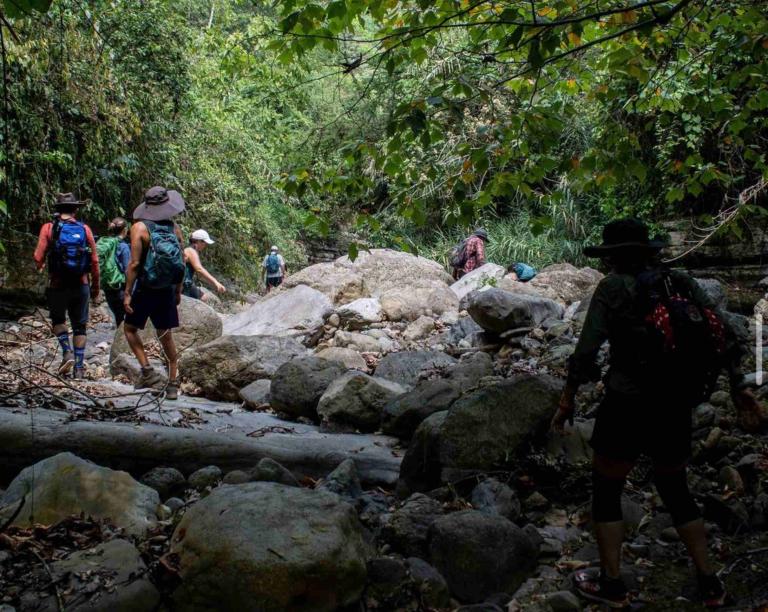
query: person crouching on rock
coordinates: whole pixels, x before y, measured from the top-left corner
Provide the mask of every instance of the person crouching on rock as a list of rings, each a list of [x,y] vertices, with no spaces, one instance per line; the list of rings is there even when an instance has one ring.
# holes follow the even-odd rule
[[[115,326],[119,327],[124,320],[125,312],[123,304],[125,283],[125,274],[129,264],[131,254],[129,245],[126,241],[129,229],[127,221],[121,217],[115,217],[108,226],[108,236],[101,237],[97,243],[97,249],[99,260],[101,284],[108,305],[115,319]]]
[[[199,275],[218,292],[222,293],[226,291],[225,286],[219,282],[216,278],[205,269],[201,262],[200,254],[204,251],[207,246],[215,244],[206,230],[198,229],[191,234],[190,239],[190,245],[184,250],[185,264],[185,273],[182,293],[186,296],[206,302],[207,297],[195,281],[195,276]]]
[[[706,606],[720,606],[726,599],[725,588],[713,570],[708,554],[704,523],[687,484],[686,464],[690,455],[692,409],[708,395],[720,369],[728,369],[734,404],[739,408],[744,426],[758,427],[762,410],[752,394],[744,388],[739,368],[742,355],[734,333],[706,293],[693,278],[682,272],[666,270],[652,262],[664,243],[649,240],[647,227],[638,220],[625,219],[611,222],[603,230],[603,244],[583,250],[587,256],[605,259],[612,271],[600,283],[594,292],[579,341],[570,362],[567,382],[551,426],[554,431],[562,433],[566,421],[573,422],[576,392],[580,384],[600,378],[597,358],[601,345],[608,339],[610,347],[609,368],[604,381],[607,394],[598,409],[591,444],[594,450],[592,515],[600,555],[601,571],[583,570],[573,575],[575,591],[585,598],[619,608],[628,604],[628,594],[619,572],[624,527],[621,502],[625,479],[642,453],[653,460],[655,486],[697,570],[700,593]]]
[[[178,192],[157,186],[146,191],[143,202],[133,212],[134,223],[130,231],[131,259],[127,270],[124,303],[126,314],[124,327],[126,339],[141,367],[141,373],[135,385],[136,389],[165,390],[166,399],[172,400],[178,397],[177,351],[171,330],[179,326],[178,306],[180,302],[185,266],[181,230],[171,219],[185,210],[185,202]],[[150,365],[139,331],[144,328],[148,319],[152,322],[164,352],[168,366],[168,380]]]
[[[521,282],[527,282],[533,279],[537,273],[536,269],[528,264],[521,262],[515,262],[507,268],[507,278]]]
[[[56,196],[54,220],[43,225],[34,254],[34,260],[40,272],[48,265],[49,281],[47,295],[53,331],[59,342],[63,356],[58,371],[60,375],[67,375],[74,369],[74,377],[81,380],[85,374],[84,359],[86,343],[86,329],[89,317],[89,298],[96,299],[99,293],[99,264],[95,241],[90,228],[76,219],[77,212],[84,204],[71,193],[63,193]],[[71,345],[66,321],[68,315],[72,328],[72,343]]]

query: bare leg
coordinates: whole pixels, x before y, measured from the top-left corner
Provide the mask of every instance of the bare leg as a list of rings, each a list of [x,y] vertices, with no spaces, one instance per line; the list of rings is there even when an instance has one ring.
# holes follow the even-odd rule
[[[620,577],[621,548],[624,537],[624,524],[622,519],[617,521],[594,522],[595,534],[600,556],[601,566],[608,578],[616,578]],[[598,455],[596,455],[593,462],[594,470],[606,479],[623,482],[633,466],[632,462],[619,461]]]
[[[695,566],[699,572],[704,575],[711,575],[714,571],[710,559],[707,545],[706,532],[703,520],[699,518],[676,528],[692,559]]]
[[[172,332],[171,330],[157,330],[157,335],[162,347],[168,363],[168,374],[169,380],[174,381],[178,378],[178,359],[177,352]]]
[[[124,323],[124,331],[128,344],[139,363],[142,368],[145,368],[149,366],[149,361],[146,355],[143,343],[139,334],[138,328]]]
[[[85,348],[87,339],[87,335],[78,335],[73,337],[73,343],[75,348]]]
[[[53,326],[53,331],[54,335],[58,336],[60,335],[68,332],[68,328],[66,323],[62,323],[64,324],[58,324]]]

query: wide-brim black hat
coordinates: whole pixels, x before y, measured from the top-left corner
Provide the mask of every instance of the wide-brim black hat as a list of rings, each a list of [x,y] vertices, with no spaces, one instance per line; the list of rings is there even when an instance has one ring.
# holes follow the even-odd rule
[[[477,228],[472,234],[479,237],[486,242],[489,242],[489,239],[487,231],[483,228]]]
[[[614,254],[619,251],[634,251],[640,253],[645,253],[649,251],[658,251],[666,247],[667,243],[661,240],[650,240],[647,226],[642,222],[636,219],[628,218],[610,222],[603,228],[603,243],[599,245],[589,246],[583,249],[584,256],[599,258]]]
[[[56,196],[56,200],[54,204],[55,208],[62,207],[71,207],[75,206],[79,207],[84,206],[86,202],[78,200],[73,193],[67,192],[69,193],[58,193]]]
[[[162,221],[170,219],[184,211],[186,206],[183,198],[179,192],[172,190],[168,190],[164,187],[156,186],[151,188],[147,191],[141,204],[134,210],[133,215],[134,220]]]

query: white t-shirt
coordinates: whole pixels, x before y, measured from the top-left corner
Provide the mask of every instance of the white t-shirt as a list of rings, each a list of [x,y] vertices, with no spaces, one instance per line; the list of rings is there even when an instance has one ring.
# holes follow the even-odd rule
[[[283,270],[285,263],[281,254],[277,254],[279,265],[279,269],[275,272],[271,272],[267,271],[267,278],[275,278],[283,276]],[[267,261],[270,255],[266,255],[263,261],[262,267],[267,270]]]

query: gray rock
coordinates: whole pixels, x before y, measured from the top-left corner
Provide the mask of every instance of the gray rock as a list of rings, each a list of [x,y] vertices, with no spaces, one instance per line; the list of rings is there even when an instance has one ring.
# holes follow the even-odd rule
[[[571,344],[564,344],[562,345],[550,347],[539,360],[539,365],[546,366],[553,368],[564,368],[567,364],[568,360],[575,350],[575,345]]]
[[[557,591],[546,596],[545,601],[554,612],[576,612],[582,610],[582,604],[576,595],[569,591]]]
[[[311,335],[321,329],[325,320],[333,311],[333,305],[326,295],[306,285],[299,285],[287,290],[276,293],[266,299],[256,303],[247,310],[228,318],[224,325],[224,334],[246,336],[292,336]]]
[[[360,481],[354,461],[351,459],[346,459],[332,472],[324,479],[317,483],[316,489],[328,491],[336,494],[349,501],[353,501],[360,497],[363,493]]]
[[[407,499],[400,508],[396,509],[389,517],[382,529],[382,538],[391,545],[393,549],[405,555],[424,557],[426,553],[429,528],[443,513],[442,505],[437,501],[420,493],[416,493]]]
[[[413,387],[419,379],[422,372],[434,370],[446,369],[456,364],[457,360],[444,353],[436,351],[404,351],[390,354],[381,359],[376,368],[375,375],[407,387]]]
[[[433,414],[422,422],[414,433],[400,467],[400,483],[407,491],[427,491],[439,486],[441,480],[440,443],[440,433],[448,415],[448,411],[442,411]]]
[[[579,268],[567,263],[561,263],[548,266],[543,269],[528,283],[530,287],[553,295],[556,300],[566,303],[571,303],[583,300],[592,294],[599,281],[603,278],[603,274],[589,267]]]
[[[408,325],[403,334],[403,338],[407,341],[415,342],[416,341],[424,338],[435,330],[435,320],[431,317],[422,315]]]
[[[238,485],[223,485],[188,509],[172,537],[171,554],[178,554],[181,583],[173,595],[174,608],[187,609],[330,611],[350,605],[359,600],[365,584],[367,553],[358,519],[352,507],[330,493],[261,482]]]
[[[182,355],[179,368],[182,374],[200,387],[208,398],[235,401],[239,400],[239,391],[253,381],[271,377],[281,365],[296,357],[306,355],[306,349],[298,340],[288,337],[262,336],[240,336],[226,335]]]
[[[258,410],[262,409],[270,404],[271,394],[271,382],[268,378],[255,381],[240,389],[239,394],[240,399],[244,402],[246,408],[250,410]]]
[[[252,481],[251,475],[248,472],[241,470],[233,470],[224,475],[222,482],[225,484],[241,484]]]
[[[486,331],[501,333],[509,330],[524,327],[535,327],[547,318],[552,317],[562,318],[564,311],[563,307],[551,300],[544,298],[512,293],[499,289],[492,288],[486,291],[476,292],[469,295],[467,309],[470,315]]]
[[[459,600],[469,602],[481,602],[490,595],[501,591],[513,592],[522,582],[535,563],[535,551],[527,535],[513,523],[505,518],[468,510],[450,514],[436,520],[430,529],[430,560],[445,578],[451,591]]]
[[[26,497],[34,497],[34,504],[26,503],[11,524],[26,527],[33,523],[54,524],[72,515],[83,515],[106,520],[124,529],[127,534],[141,537],[156,524],[156,509],[160,502],[159,495],[155,490],[136,481],[126,472],[112,470],[79,458],[71,453],[65,452],[43,460],[25,469],[12,481],[0,500],[0,524],[10,517],[18,507],[21,500]]]
[[[373,323],[380,322],[383,317],[383,313],[381,304],[377,298],[361,298],[339,307],[336,312],[339,318],[339,325],[351,330],[363,329]]]
[[[714,424],[716,416],[716,409],[710,403],[703,403],[696,407],[693,412],[693,416],[692,425],[694,430],[712,426]]]
[[[585,420],[577,418],[572,425],[566,423],[563,434],[552,433],[548,436],[546,447],[548,454],[554,457],[563,459],[570,465],[576,465],[591,462],[593,451],[589,443],[594,429],[594,419]]]
[[[475,352],[467,355],[460,360],[458,364],[447,370],[446,379],[454,383],[463,393],[477,386],[480,380],[485,377],[493,375],[493,360],[490,354],[483,352]]]
[[[161,499],[165,499],[169,497],[183,493],[187,485],[186,480],[180,471],[171,467],[156,467],[143,475],[140,479],[142,483],[157,491]]]
[[[88,549],[73,553],[64,559],[50,563],[50,570],[62,599],[63,608],[69,611],[78,612],[111,610],[118,612],[155,610],[160,602],[160,593],[148,578],[149,572],[136,547],[125,539],[114,539]],[[58,610],[58,605],[54,596],[40,602],[42,610]]]
[[[485,331],[470,317],[463,317],[445,333],[441,335],[441,341],[445,344],[451,346],[457,346],[461,341]]]
[[[471,502],[474,508],[479,511],[488,514],[501,516],[513,521],[520,517],[521,511],[521,504],[515,492],[507,485],[493,478],[488,478],[476,486],[472,492],[471,497]]]
[[[182,499],[175,497],[171,497],[165,501],[165,505],[170,509],[172,513],[175,513],[182,509],[186,504]]]
[[[363,371],[367,371],[368,367],[362,356],[356,351],[352,349],[343,347],[330,347],[316,352],[316,357],[341,364],[346,369],[355,369]]]
[[[697,278],[695,279],[707,296],[717,308],[726,309],[727,307],[727,295],[723,284],[719,281],[712,278]]]
[[[348,429],[352,428],[364,432],[373,432],[379,428],[383,409],[387,402],[404,393],[406,389],[398,384],[382,378],[373,377],[361,372],[353,371],[345,374],[331,383],[321,397],[316,410],[326,426]]]
[[[393,610],[399,609],[410,601],[410,586],[411,578],[404,560],[394,557],[378,557],[370,560],[367,565],[368,577],[368,585],[366,589],[366,596],[374,599],[381,608]]]
[[[421,381],[411,390],[389,402],[384,408],[382,414],[382,429],[386,434],[395,436],[408,441],[422,421],[436,412],[447,410],[454,401],[460,397],[461,392],[458,384],[441,379]]]
[[[378,353],[382,351],[382,342],[372,336],[356,332],[348,332],[340,330],[335,333],[333,341],[336,347],[340,347],[352,349],[365,353]]]
[[[420,596],[422,602],[429,608],[440,609],[449,607],[450,603],[450,593],[446,581],[435,568],[425,561],[416,557],[409,557],[406,562],[411,578],[415,584]]]
[[[189,482],[190,486],[200,491],[201,491],[208,487],[214,487],[222,478],[222,470],[216,466],[206,466],[208,467],[201,468],[192,473],[189,477]]]
[[[306,417],[314,420],[318,420],[317,406],[321,397],[332,382],[344,374],[345,368],[336,362],[324,360],[315,356],[308,356],[294,359],[285,363],[278,368],[272,377],[270,394],[272,407],[276,410],[294,417]]]
[[[460,300],[474,291],[481,290],[496,286],[499,281],[506,275],[506,268],[492,263],[487,263],[466,274],[450,287],[457,297]]]
[[[258,481],[274,482],[288,486],[299,487],[300,485],[298,481],[292,472],[273,459],[265,457],[259,461],[252,475],[252,479]]]

